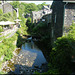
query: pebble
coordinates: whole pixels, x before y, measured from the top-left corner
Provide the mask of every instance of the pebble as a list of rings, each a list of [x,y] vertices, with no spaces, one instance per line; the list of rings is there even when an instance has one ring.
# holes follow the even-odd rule
[[[28,61],[27,59],[26,61]]]
[[[29,56],[30,58],[30,55]]]
[[[22,75],[23,72],[24,71],[20,71]]]
[[[42,70],[39,71],[42,72]]]
[[[19,62],[18,63],[19,65]]]

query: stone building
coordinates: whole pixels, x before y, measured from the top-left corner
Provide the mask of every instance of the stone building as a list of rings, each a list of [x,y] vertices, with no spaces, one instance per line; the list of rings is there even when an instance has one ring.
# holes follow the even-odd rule
[[[4,14],[5,13],[11,12],[13,14],[14,9],[16,12],[17,10],[13,8],[13,7],[10,3],[2,2],[0,5],[0,9],[2,9]]]
[[[53,41],[57,39],[57,37],[62,37],[60,36],[65,35],[63,34],[68,32],[68,29],[74,20],[75,23],[75,2],[73,1],[61,0],[59,1],[53,0],[52,7],[51,5],[52,13],[52,24],[51,29],[52,27],[51,31],[52,29],[51,33],[53,34],[51,34]]]
[[[47,6],[43,6],[42,10],[38,11],[32,11],[32,16],[31,14],[32,19],[32,23],[37,23],[41,20],[44,15],[51,13],[50,6],[49,5]]]

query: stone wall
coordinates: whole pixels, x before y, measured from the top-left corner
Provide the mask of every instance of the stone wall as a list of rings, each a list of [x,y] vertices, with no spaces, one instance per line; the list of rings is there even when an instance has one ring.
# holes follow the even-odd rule
[[[6,2],[3,6],[3,13],[6,13],[11,12],[13,15],[13,8],[11,4],[7,3]]]
[[[47,14],[42,17],[41,21],[44,19],[47,24],[47,25],[52,22],[52,13],[48,14]]]
[[[64,21],[64,25],[68,25],[68,26],[72,25],[73,20],[75,23],[75,3],[68,3],[65,8],[65,12]]]
[[[50,35],[52,36],[52,40],[55,41],[57,38],[62,36],[63,34],[64,20],[64,3],[60,1],[55,1],[54,3],[53,1],[52,8],[52,24],[51,28],[52,32],[51,30],[52,34]]]
[[[51,13],[51,11],[49,5],[47,6],[43,6],[42,10],[38,11],[32,11],[32,22],[35,23],[39,23],[39,22],[42,18],[44,15]]]
[[[33,11],[32,14],[32,22],[35,23],[36,22],[37,24],[38,20],[39,22],[42,17],[44,15],[42,14],[43,10],[39,11]]]
[[[67,34],[69,32],[70,24],[71,26],[74,21],[75,23],[75,3],[68,3],[65,7],[65,11],[64,15],[65,13],[64,18],[64,31],[63,33],[65,36],[65,32]]]

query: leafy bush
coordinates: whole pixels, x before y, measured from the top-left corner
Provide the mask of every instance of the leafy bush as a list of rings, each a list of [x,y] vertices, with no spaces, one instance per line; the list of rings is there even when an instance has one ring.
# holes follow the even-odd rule
[[[72,58],[71,59],[72,55],[72,52],[75,50],[72,48],[72,44],[75,44],[75,40],[72,38],[71,38],[64,36],[65,37],[61,37],[56,40],[54,44],[54,46],[50,54],[50,62],[52,66],[54,69],[58,69],[61,74],[65,73],[63,74],[69,74],[71,71],[71,64],[72,66],[71,62]]]
[[[4,31],[3,30],[2,26],[0,26],[0,32]]]
[[[3,13],[3,12],[1,8],[0,11],[0,17]]]
[[[75,23],[72,23],[72,25],[70,27],[68,36],[69,38],[73,38],[75,41]]]
[[[13,37],[6,39],[3,40],[1,44],[0,42],[0,58],[3,54],[4,56],[4,60],[2,61],[10,60],[11,59],[13,55],[13,51],[14,51],[16,47],[13,43],[16,39],[17,41],[17,36],[16,33]]]

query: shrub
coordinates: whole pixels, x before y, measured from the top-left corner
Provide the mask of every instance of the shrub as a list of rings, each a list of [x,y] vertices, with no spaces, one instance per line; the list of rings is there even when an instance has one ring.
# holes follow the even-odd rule
[[[0,32],[4,31],[3,30],[2,26],[0,26]]]
[[[3,12],[1,8],[0,11],[0,17],[3,13]]]
[[[72,44],[75,44],[75,40],[73,38],[69,38],[69,37],[64,36],[59,38],[55,41],[54,46],[50,54],[50,63],[51,63],[53,68],[58,69],[60,73],[69,74],[71,71],[71,63],[72,57],[71,59],[72,55],[72,52],[75,50],[72,48]]]

